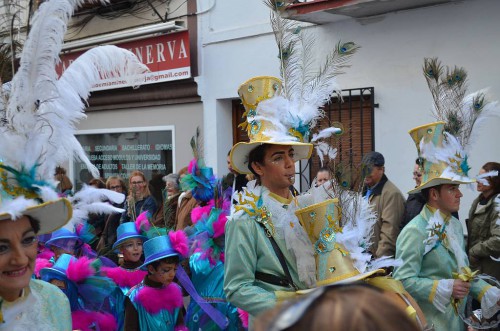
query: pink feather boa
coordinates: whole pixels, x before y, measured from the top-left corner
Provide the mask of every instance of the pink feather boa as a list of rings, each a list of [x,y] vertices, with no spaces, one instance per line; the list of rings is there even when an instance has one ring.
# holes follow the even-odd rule
[[[52,267],[53,264],[47,259],[41,258],[36,258],[34,274],[35,274],[37,278],[40,278],[40,269]]]
[[[212,199],[209,204],[205,206],[203,206],[195,207],[191,212],[191,219],[193,224],[195,224],[201,219],[204,217],[208,217],[209,214],[213,206],[213,205],[210,204],[214,201]]]
[[[227,216],[223,211],[218,217],[217,222],[216,220],[213,224],[213,228],[214,232],[213,237],[216,238],[221,236],[224,235],[225,231],[225,226],[227,222]]]
[[[74,260],[70,261],[67,269],[66,274],[69,280],[76,282],[74,283],[79,283],[83,281],[89,277],[95,275],[96,271],[91,265],[94,261],[84,256],[75,261]]]
[[[195,158],[191,160],[188,165],[188,171],[191,175],[193,172],[193,171],[197,169],[197,162],[196,158]]]
[[[45,259],[49,260],[53,257],[55,256],[54,252],[53,252],[49,249],[48,248],[44,248],[39,254],[38,252],[37,258]]]
[[[242,322],[243,327],[248,328],[249,318],[249,313],[239,308],[237,308],[237,309],[239,316],[239,317]]]
[[[101,270],[106,276],[110,278],[120,287],[126,287],[130,288],[140,283],[144,279],[147,274],[147,271],[137,270],[128,270],[121,267],[102,267]]]
[[[97,330],[104,331],[116,331],[118,327],[117,322],[113,315],[108,313],[104,313],[92,311],[84,311],[81,310],[72,312],[72,321],[74,330],[89,331]]]
[[[171,314],[175,308],[179,308],[183,306],[183,302],[182,293],[178,285],[174,283],[172,283],[167,286],[162,288],[153,288],[148,286],[144,286],[138,290],[136,297],[137,303],[144,307],[144,308],[148,313],[155,314],[159,313],[162,310],[168,310]]]
[[[182,257],[187,257],[189,252],[189,248],[188,241],[186,234],[181,230],[177,230],[179,231],[170,231],[168,234],[171,244],[173,249],[179,253]]]

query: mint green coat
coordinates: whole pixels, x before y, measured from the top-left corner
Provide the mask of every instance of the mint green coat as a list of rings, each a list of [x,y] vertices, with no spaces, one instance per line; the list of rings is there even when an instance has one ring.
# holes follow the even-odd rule
[[[228,301],[235,306],[244,310],[254,317],[260,313],[275,306],[276,302],[275,291],[294,291],[294,289],[270,284],[255,279],[255,273],[258,271],[275,275],[284,278],[283,269],[262,226],[252,217],[244,211],[239,211],[227,222],[225,232],[225,259],[224,290]],[[301,289],[309,288],[299,280],[297,265],[295,260],[286,248],[285,239],[274,238],[283,253],[293,281]],[[289,217],[296,217],[291,209]],[[269,222],[272,223],[272,216]],[[272,229],[267,225],[268,230]]]
[[[402,282],[405,288],[417,302],[422,310],[429,325],[434,324],[435,331],[460,331],[465,330],[464,324],[451,305],[447,304],[445,313],[440,312],[432,303],[434,298],[439,279],[453,279],[452,273],[458,271],[458,265],[455,257],[451,251],[443,245],[438,245],[424,256],[424,241],[428,236],[427,224],[433,213],[426,205],[419,214],[401,232],[396,243],[396,258],[403,260],[403,265],[396,269],[394,277]],[[454,231],[454,237],[459,238],[461,247],[465,250],[462,226],[456,218],[452,217],[447,225],[447,231]],[[480,300],[489,287],[484,281],[472,283],[471,292],[476,299]],[[459,309],[465,309],[464,299]],[[464,265],[469,265],[467,260]]]

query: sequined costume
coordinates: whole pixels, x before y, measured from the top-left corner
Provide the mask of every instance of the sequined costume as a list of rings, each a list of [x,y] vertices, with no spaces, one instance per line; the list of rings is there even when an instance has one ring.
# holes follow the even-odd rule
[[[446,331],[450,330],[459,331],[464,330],[464,324],[452,306],[450,300],[451,292],[447,293],[440,281],[453,280],[453,273],[458,271],[460,264],[468,265],[467,257],[465,251],[461,254],[454,254],[451,241],[455,241],[462,250],[464,249],[463,231],[460,222],[454,217],[445,220],[446,228],[446,238],[425,254],[425,246],[424,241],[429,235],[427,228],[434,211],[427,204],[418,216],[413,219],[403,230],[397,239],[396,250],[396,257],[404,261],[403,265],[397,268],[394,275],[396,279],[401,280],[405,288],[415,299],[424,313],[429,325],[433,323],[436,331]],[[479,301],[490,299],[489,303],[496,303],[495,298],[487,298],[492,294],[489,290],[496,290],[481,280],[472,283],[471,290],[472,295]],[[463,299],[458,309],[464,310],[465,304]],[[457,263],[456,255],[461,255],[462,263]]]
[[[237,308],[227,301],[223,290],[224,274],[224,264],[219,260],[215,266],[211,266],[207,259],[199,259],[201,253],[196,253],[191,256],[190,260],[191,280],[199,295],[208,302],[210,303],[225,316],[229,319],[229,327],[225,330],[240,330],[241,323],[238,316]],[[198,304],[192,298],[187,310],[186,321],[186,325],[189,330],[195,330],[214,331],[220,329]]]
[[[312,204],[312,195],[301,196],[287,200],[271,193],[268,189],[262,186],[252,187],[251,181],[244,193],[240,194],[235,214],[229,219],[226,228],[226,247],[224,288],[228,301],[237,307],[246,311],[253,317],[266,310],[274,307],[277,301],[276,291],[295,291],[290,287],[283,287],[256,279],[256,272],[261,272],[284,278],[284,271],[267,235],[272,235],[283,254],[293,281],[298,289],[306,289],[315,286],[315,263],[312,245],[294,213],[298,209]]]
[[[125,330],[137,330],[160,331],[171,331],[175,330],[180,318],[180,310],[182,306],[182,299],[175,305],[170,305],[168,309],[163,309],[158,306],[154,307],[155,312],[151,312],[151,307],[146,307],[140,297],[141,291],[153,289],[157,291],[164,301],[172,297],[182,296],[180,288],[177,284],[172,283],[165,287],[158,283],[149,280],[146,276],[143,282],[133,287],[127,295],[128,299],[126,305]],[[134,323],[139,325],[132,325],[129,323],[130,319],[130,312],[132,312],[130,305],[132,305],[135,312],[133,320],[137,319]],[[153,299],[151,296],[149,299]]]
[[[35,325],[37,330],[44,331],[68,331],[72,330],[71,323],[71,316],[69,303],[67,297],[56,287],[43,281],[34,279],[30,281],[29,291],[25,290],[24,295],[20,298],[13,302],[2,301],[2,311],[4,323],[0,323],[0,330],[18,331],[32,330]]]

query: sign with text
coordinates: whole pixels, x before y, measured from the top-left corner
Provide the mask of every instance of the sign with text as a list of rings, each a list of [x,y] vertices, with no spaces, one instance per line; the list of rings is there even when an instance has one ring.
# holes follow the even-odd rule
[[[127,49],[135,54],[143,64],[144,64],[152,71],[146,75],[142,85],[184,79],[191,77],[189,39],[189,34],[187,30],[181,32],[161,35],[130,42],[118,44],[116,46]],[[92,87],[92,91],[120,88],[130,86],[124,77],[103,78],[99,82]],[[74,52],[76,53],[61,54],[61,63],[57,66],[56,71],[60,76],[69,65],[84,52]]]
[[[127,132],[119,133],[83,134],[76,135],[78,140],[82,145],[90,160],[98,169],[102,178],[106,179],[111,176],[119,176],[126,180],[131,172],[137,170],[142,171],[148,180],[159,181],[164,176],[173,172],[173,134],[172,130],[165,130],[163,131]],[[84,183],[88,183],[92,177],[84,163],[75,161],[73,165],[74,181],[76,187],[79,188]]]

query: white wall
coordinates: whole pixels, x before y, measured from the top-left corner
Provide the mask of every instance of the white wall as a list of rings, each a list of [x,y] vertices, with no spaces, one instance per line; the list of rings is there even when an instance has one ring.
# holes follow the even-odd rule
[[[430,112],[432,100],[421,70],[424,57],[439,57],[444,64],[463,66],[469,71],[470,92],[489,86],[491,95],[500,101],[500,69],[498,62],[500,55],[498,14],[500,10],[500,2],[493,0],[476,0],[393,13],[362,21],[350,19],[311,28],[317,36],[317,49],[319,54],[326,54],[339,39],[354,41],[363,47],[352,61],[352,67],[339,80],[343,89],[373,86],[375,90],[375,102],[381,106],[375,109],[375,132],[376,150],[385,155],[387,174],[404,193],[413,187],[411,172],[417,155],[415,147],[407,132],[410,128],[433,121]],[[205,140],[217,140],[217,146],[206,146],[206,160],[220,173],[224,173],[226,152],[231,146],[230,113],[227,107],[229,98],[237,98],[237,89],[240,84],[255,75],[279,75],[277,57],[277,50],[268,20],[269,10],[262,4],[252,1],[239,0],[235,1],[218,1],[214,9],[200,17],[199,31],[200,35],[200,93],[204,101],[205,127]],[[500,150],[495,143],[500,140],[500,119],[496,118],[485,125],[470,155],[471,175],[476,175],[481,165],[488,161],[500,161]],[[460,218],[464,219],[476,192],[463,188],[464,196]]]

